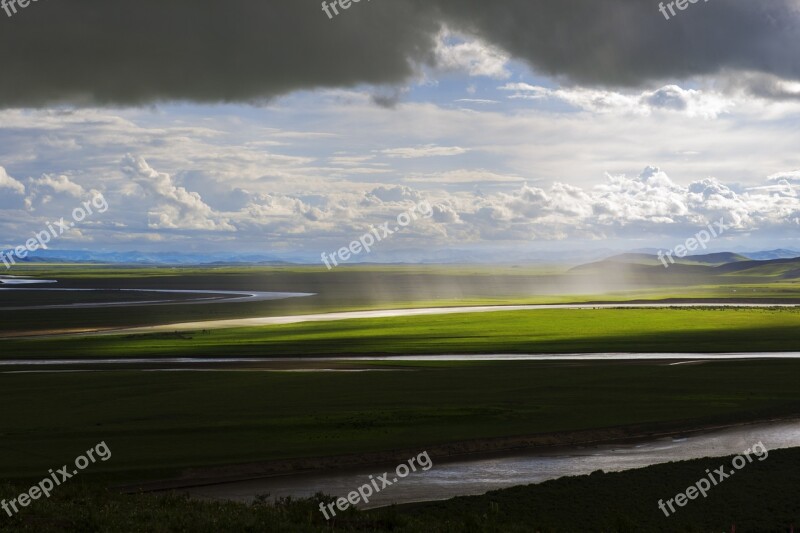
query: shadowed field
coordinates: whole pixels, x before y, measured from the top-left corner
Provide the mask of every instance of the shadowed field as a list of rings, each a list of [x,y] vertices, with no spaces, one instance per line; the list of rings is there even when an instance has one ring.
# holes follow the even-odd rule
[[[130,480],[131,473],[162,475],[193,466],[216,465],[298,457],[314,457],[423,447],[461,441],[577,430],[599,430],[598,437],[608,428],[639,425],[640,431],[710,425],[722,422],[764,419],[779,415],[800,414],[796,382],[800,361],[763,361],[711,362],[701,365],[518,362],[374,363],[375,368],[394,368],[406,371],[351,373],[235,372],[114,372],[22,374],[0,374],[0,398],[5,414],[0,423],[1,446],[0,467],[4,478],[39,475],[103,439],[114,452],[114,459],[101,465]]]

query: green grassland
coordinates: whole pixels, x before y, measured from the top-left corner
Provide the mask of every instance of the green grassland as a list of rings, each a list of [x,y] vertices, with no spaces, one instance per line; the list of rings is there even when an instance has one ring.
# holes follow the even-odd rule
[[[699,365],[517,362],[401,363],[375,363],[375,368],[396,368],[396,372],[318,373],[217,371],[213,372],[120,372],[0,374],[0,401],[5,415],[0,420],[0,470],[4,479],[38,475],[64,463],[100,441],[105,441],[114,454],[110,461],[92,466],[86,475],[105,473],[124,478],[172,475],[182,468],[303,457],[315,457],[424,447],[467,440],[644,425],[649,431],[800,414],[797,380],[800,360],[716,362]]]
[[[21,310],[5,313],[0,322],[0,336],[12,333],[152,325],[163,323],[373,309],[501,304],[523,304],[676,299],[726,301],[800,301],[800,281],[773,273],[777,267],[785,272],[791,266],[770,264],[742,272],[721,272],[705,267],[698,272],[686,273],[677,268],[647,267],[643,270],[619,267],[569,271],[555,267],[473,266],[359,266],[342,268],[329,272],[322,267],[279,266],[159,267],[136,267],[93,265],[44,265],[27,265],[11,273],[58,280],[58,288],[224,290],[294,292],[315,293],[310,297],[254,303],[218,303],[211,305],[166,305],[130,308]],[[31,291],[0,291],[0,308],[49,303],[56,304],[74,303],[77,294],[68,292],[37,294]],[[145,296],[125,293],[126,300]]]
[[[642,434],[800,414],[797,380],[800,360],[714,361],[696,365],[671,365],[667,362],[400,362],[383,360],[361,365],[390,372],[266,372],[253,368],[195,372],[144,372],[133,369],[79,373],[0,373],[0,478],[24,485],[104,440],[114,454],[109,462],[92,465],[74,485],[24,516],[0,523],[0,529],[109,531],[326,530],[312,501],[253,507],[147,496],[124,497],[99,489],[109,483],[176,476],[186,468],[434,447],[455,442],[571,432],[634,428]],[[417,354],[800,351],[800,308],[650,308],[516,311],[322,322],[193,332],[2,340],[0,358],[229,357],[284,357]],[[599,285],[596,272],[566,272],[508,267],[354,267],[329,272],[307,267],[132,268],[32,266],[39,277],[59,279],[63,287],[149,288],[315,292],[314,297],[275,302],[74,310],[4,312],[0,332],[102,327],[383,308],[492,304],[686,300],[800,302],[800,284],[773,264],[763,274],[729,272],[711,276],[703,265],[680,265],[692,271],[645,266],[630,279],[614,279],[612,273]],[[591,517],[607,531],[686,530],[641,514],[638,500],[621,498],[618,506],[597,507],[585,491],[609,491],[597,502],[613,502],[615,491],[642,491],[649,499],[660,479],[605,476],[566,480],[486,497],[369,513],[350,513],[335,528],[366,531],[529,531],[532,523],[542,531],[589,530],[580,517]],[[703,523],[718,530],[732,507],[717,501],[718,509]],[[675,491],[661,483],[658,497],[671,497]],[[684,488],[699,475],[677,477]],[[15,304],[9,293],[1,294],[3,305]],[[330,362],[325,366],[348,368],[348,362]],[[0,487],[0,494],[12,494],[18,487]],[[792,518],[792,514],[774,514],[774,520]],[[632,528],[640,518],[647,527]]]
[[[82,358],[191,356],[238,357],[312,356],[436,354],[633,352],[656,353],[685,352],[800,351],[800,308],[730,308],[563,309],[552,309],[347,320],[226,329],[170,335],[164,333],[28,339],[8,339],[3,342],[2,358]]]

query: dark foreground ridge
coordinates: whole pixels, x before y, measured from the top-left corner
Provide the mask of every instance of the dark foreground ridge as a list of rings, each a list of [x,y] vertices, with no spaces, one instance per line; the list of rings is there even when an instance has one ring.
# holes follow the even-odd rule
[[[697,497],[668,518],[658,509],[658,501],[684,491],[705,475],[705,470],[731,464],[732,458],[711,458],[660,465],[618,473],[596,472],[588,476],[569,477],[543,483],[490,492],[482,496],[456,498],[445,501],[385,508],[367,512],[348,510],[327,522],[318,510],[320,502],[333,500],[321,495],[307,500],[285,500],[273,505],[260,501],[251,505],[196,501],[175,495],[158,496],[150,494],[125,495],[107,490],[99,483],[74,483],[13,517],[0,516],[0,531],[60,532],[64,531],[149,532],[191,531],[195,532],[258,531],[283,532],[365,531],[380,532],[578,532],[709,532],[730,531],[735,523],[737,532],[782,532],[800,521],[800,448],[771,451],[765,461],[755,461],[709,491],[706,498]],[[0,498],[13,497],[28,487],[0,485]]]

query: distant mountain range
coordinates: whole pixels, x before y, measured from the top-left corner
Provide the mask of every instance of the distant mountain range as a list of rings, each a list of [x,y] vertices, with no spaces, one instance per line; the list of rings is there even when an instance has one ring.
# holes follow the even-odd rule
[[[575,268],[584,270],[596,265],[620,264],[664,267],[657,258],[656,250],[650,249],[615,255],[613,250],[573,250],[553,251],[464,249],[427,250],[375,250],[372,254],[363,256],[362,263],[388,264],[496,264],[577,264],[594,261]],[[76,250],[50,250],[37,250],[22,261],[16,260],[21,263],[71,263],[149,265],[226,265],[245,264],[260,265],[321,264],[316,254],[305,252],[276,252],[268,254],[247,254],[172,252],[145,252],[139,251],[117,252],[99,252]],[[676,266],[716,266],[751,261],[768,261],[800,258],[800,252],[783,249],[735,253],[725,252],[691,256],[676,260]]]
[[[720,265],[734,262],[751,260],[753,258],[740,254],[727,252],[708,254],[689,256],[682,258],[673,257],[675,264],[692,265]],[[599,263],[620,263],[646,265],[659,265],[664,266],[664,262],[660,260],[657,254],[637,253],[627,253],[613,256],[600,261]],[[670,260],[663,256],[668,266],[673,264]],[[578,269],[586,267],[590,265],[581,265]]]
[[[790,259],[800,257],[800,253],[792,250],[780,249],[775,250],[742,254],[751,259],[758,260],[783,259]]]
[[[38,250],[22,260],[15,258],[18,263],[66,263],[99,264],[163,265],[243,264],[291,264],[299,261],[274,256],[250,254],[244,255],[220,254],[205,254],[170,252],[142,252],[138,251],[122,252],[98,252],[67,250]]]
[[[321,252],[287,252],[279,251],[261,254],[254,253],[242,254],[219,252],[200,253],[182,252],[144,252],[138,251],[116,252],[103,252],[72,250],[37,250],[20,263],[78,263],[148,265],[217,265],[245,264],[262,265],[285,264],[299,264],[322,265],[320,257]],[[513,264],[576,264],[606,257],[615,252],[609,249],[550,251],[476,249],[376,249],[372,253],[358,257],[348,264]]]

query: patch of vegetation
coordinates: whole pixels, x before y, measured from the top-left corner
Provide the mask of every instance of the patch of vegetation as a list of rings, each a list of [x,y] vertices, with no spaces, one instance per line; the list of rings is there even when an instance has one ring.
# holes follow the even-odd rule
[[[4,414],[0,421],[0,470],[5,478],[39,475],[105,440],[114,458],[91,469],[123,479],[165,478],[187,468],[308,457],[322,457],[402,449],[420,450],[455,442],[581,430],[636,427],[640,433],[800,414],[796,375],[800,374],[800,360],[713,362],[700,365],[523,362],[375,363],[374,368],[405,370],[396,372],[141,372],[133,371],[70,373],[0,374],[0,400]]]
[[[213,330],[209,334],[194,336],[190,344],[172,332],[133,336],[128,335],[20,340],[4,340],[3,358],[49,358],[56,354],[61,358],[77,357],[81,358],[189,356],[196,357],[243,357],[385,355],[529,353],[695,353],[800,351],[800,308],[741,308],[568,309],[551,309],[349,320]]]

